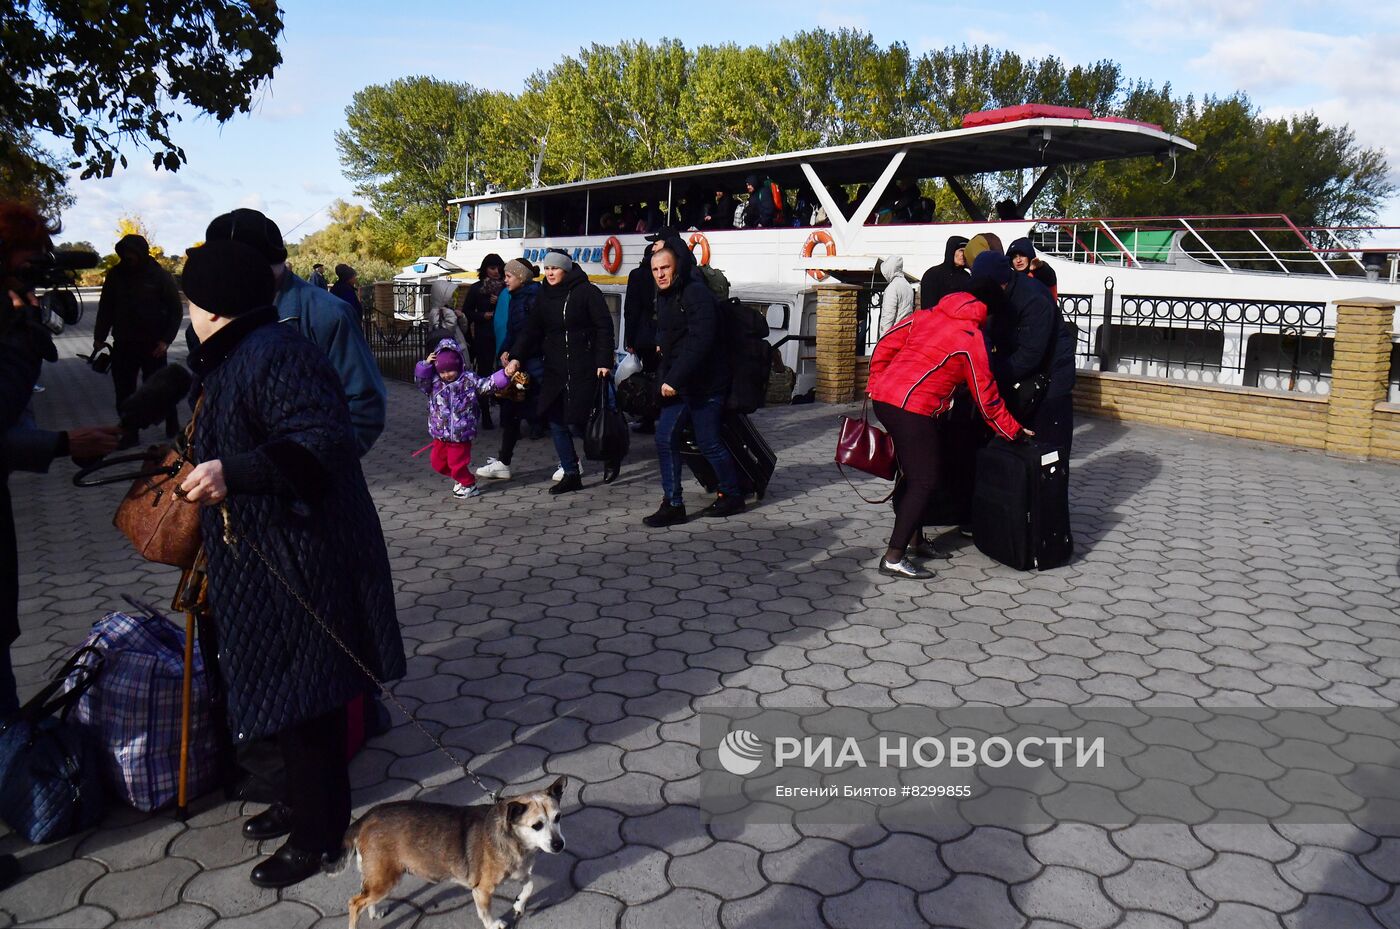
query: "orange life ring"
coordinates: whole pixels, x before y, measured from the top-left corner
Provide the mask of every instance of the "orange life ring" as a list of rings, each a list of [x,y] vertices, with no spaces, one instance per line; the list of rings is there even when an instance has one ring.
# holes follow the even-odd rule
[[[837,253],[832,236],[824,230],[816,230],[810,234],[805,243],[801,253],[802,257],[807,258],[811,257],[818,244],[824,245],[826,256],[833,256]],[[816,269],[808,269],[807,274],[816,280],[821,281],[828,276],[826,272]]]
[[[696,232],[689,237],[687,244],[692,251],[698,243],[701,249],[699,260],[699,265],[706,266],[710,264],[711,251],[709,243],[704,233]]]
[[[611,236],[606,240],[603,250],[603,267],[610,274],[615,274],[621,267],[623,255],[622,244],[616,236]]]

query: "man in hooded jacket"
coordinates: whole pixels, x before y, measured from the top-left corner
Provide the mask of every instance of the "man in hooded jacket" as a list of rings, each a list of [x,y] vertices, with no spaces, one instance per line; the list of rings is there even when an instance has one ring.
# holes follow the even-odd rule
[[[650,263],[655,245],[650,243],[645,250],[641,263],[629,273],[624,299],[625,343],[627,350],[637,356],[645,373],[654,373],[657,366],[656,327],[656,286],[652,275]],[[637,433],[647,434],[654,432],[654,419],[644,416],[634,428]]]
[[[903,272],[903,258],[896,256],[891,256],[881,260],[880,271],[888,283],[882,296],[878,335],[883,336],[901,319],[914,309],[914,295],[913,290]]]
[[[168,347],[178,333],[185,311],[174,279],[151,255],[146,238],[129,233],[116,244],[115,251],[120,260],[105,276],[94,330],[94,354],[112,336],[112,375],[118,409],[136,391],[138,375],[143,381],[165,366]],[[171,438],[180,431],[178,409],[173,403],[166,416],[166,435]],[[122,447],[133,447],[140,437],[135,430],[127,430],[122,441]]]
[[[964,251],[969,242],[966,237],[955,235],[949,237],[945,246],[945,258],[941,264],[930,267],[924,274],[921,280],[919,301],[921,308],[929,308],[936,305],[943,297],[951,293],[965,292],[969,285],[970,275],[965,258]]]
[[[749,195],[744,216],[744,228],[767,228],[773,226],[776,218],[776,208],[773,199],[770,185],[762,182],[756,174],[746,178],[745,185]]]

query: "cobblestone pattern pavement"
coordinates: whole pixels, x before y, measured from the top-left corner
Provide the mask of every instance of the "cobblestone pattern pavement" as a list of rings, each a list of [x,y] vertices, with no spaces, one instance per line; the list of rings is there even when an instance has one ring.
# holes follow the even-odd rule
[[[410,670],[395,692],[488,778],[525,789],[567,773],[566,852],[538,862],[536,895],[522,924],[531,928],[933,926],[967,929],[1362,929],[1400,926],[1400,827],[1285,826],[948,828],[919,834],[849,826],[709,827],[695,805],[698,749],[684,724],[699,707],[722,705],[1394,705],[1400,697],[1399,468],[1169,430],[1086,420],[1077,431],[1072,503],[1080,553],[1070,566],[1041,574],[1014,573],[964,545],[928,586],[879,577],[872,563],[890,525],[887,510],[856,503],[829,463],[837,410],[817,405],[762,412],[755,417],[781,458],[769,500],[734,520],[653,531],[638,524],[659,498],[650,447],[640,438],[616,485],[602,487],[592,467],[584,491],[558,500],[544,493],[553,463],[548,441],[522,443],[515,479],[464,502],[411,451],[426,442],[422,399],[404,384],[391,386],[391,426],[365,463],[389,543]],[[0,926],[342,927],[354,871],[275,893],[251,887],[246,874],[262,850],[239,834],[241,806],[205,797],[188,823],[114,808],[101,827],[44,848],[0,837],[0,850],[19,854],[27,876],[0,896]],[[120,489],[76,491],[63,464],[50,476],[16,475],[24,632],[13,653],[26,694],[123,592],[167,602],[176,574],[136,560],[109,523]],[[472,802],[479,798],[403,721],[353,762],[356,811],[392,797]],[[62,338],[63,362],[47,368],[36,412],[56,427],[108,418],[110,384],[71,358],[87,341],[91,321]],[[405,879],[383,927],[424,929],[477,924],[466,892]],[[478,460],[496,449],[498,431],[478,441]]]

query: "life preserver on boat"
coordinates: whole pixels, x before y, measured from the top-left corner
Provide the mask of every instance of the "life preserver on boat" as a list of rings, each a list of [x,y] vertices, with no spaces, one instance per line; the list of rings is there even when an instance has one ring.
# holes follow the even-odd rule
[[[687,242],[688,247],[693,251],[697,244],[701,247],[700,255],[698,260],[700,265],[705,266],[710,264],[711,250],[707,237],[703,233],[697,232],[690,236]]]
[[[603,258],[602,263],[605,270],[610,274],[615,274],[621,267],[623,255],[622,244],[616,236],[611,236],[606,240],[603,250]]]
[[[836,249],[832,236],[824,230],[817,230],[811,233],[804,244],[801,254],[805,259],[812,256],[815,249],[818,244],[824,245],[826,256],[832,256],[836,254]],[[806,274],[819,281],[824,280],[828,275],[823,271],[816,269],[808,269]]]

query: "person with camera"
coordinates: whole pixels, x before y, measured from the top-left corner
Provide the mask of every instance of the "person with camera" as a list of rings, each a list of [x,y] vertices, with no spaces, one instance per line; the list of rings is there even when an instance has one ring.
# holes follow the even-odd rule
[[[202,382],[192,446],[197,464],[180,487],[189,502],[202,506],[200,522],[207,567],[215,665],[222,681],[229,732],[240,746],[271,736],[279,747],[285,773],[281,802],[245,822],[244,836],[259,841],[287,836],[285,844],[251,870],[251,882],[260,887],[285,888],[319,872],[323,853],[338,855],[352,807],[346,750],[347,704],[374,689],[370,675],[383,682],[404,675],[405,659],[383,533],[361,467],[346,399],[337,372],[325,353],[290,326],[279,324],[274,275],[263,254],[237,239],[221,239],[189,250],[183,278],[200,349],[191,361]]]
[[[136,389],[138,377],[148,379],[167,364],[167,349],[178,333],[184,313],[179,291],[172,275],[152,257],[146,238],[129,233],[114,246],[119,262],[107,272],[100,298],[94,330],[93,354],[112,336],[111,369],[118,410]],[[172,438],[180,432],[179,410],[172,403],[166,417],[166,438]],[[122,448],[134,447],[139,441],[138,431],[128,430],[122,440]]]

